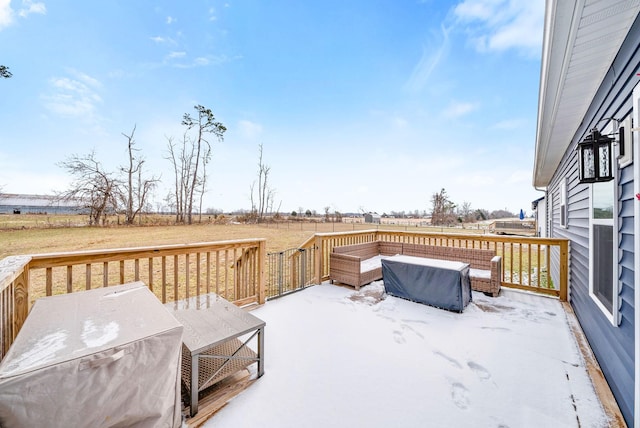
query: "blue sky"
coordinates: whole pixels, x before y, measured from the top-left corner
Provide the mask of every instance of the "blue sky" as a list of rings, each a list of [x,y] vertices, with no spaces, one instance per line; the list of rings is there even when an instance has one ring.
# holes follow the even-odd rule
[[[258,145],[263,143],[263,160],[271,169],[269,181],[282,212],[303,209],[349,212],[368,211],[380,212],[430,210],[432,195],[443,187],[457,205],[467,201],[474,208],[530,211],[530,202],[542,195],[531,187],[535,139],[544,0],[486,0],[442,1],[437,0],[213,1],[128,1],[0,0],[0,64],[8,66],[14,77],[0,80],[0,185],[6,193],[50,193],[67,187],[71,177],[55,164],[74,154],[82,155],[94,151],[107,169],[114,170],[127,161],[125,135],[136,126],[135,140],[150,174],[162,175],[162,183],[155,193],[154,207],[161,205],[172,184],[171,165],[167,159],[167,137],[182,137],[181,117],[199,103],[209,108],[228,129],[223,142],[214,142],[204,207],[226,210],[250,208],[250,186],[257,177]]]

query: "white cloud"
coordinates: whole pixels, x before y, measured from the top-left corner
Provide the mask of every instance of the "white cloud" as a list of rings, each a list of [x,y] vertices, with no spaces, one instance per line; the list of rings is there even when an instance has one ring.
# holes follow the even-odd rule
[[[503,51],[511,49],[516,49],[528,55],[534,55],[539,53],[541,48],[544,16],[544,2],[527,0],[465,0],[454,8],[454,13],[460,24],[465,25],[465,29],[478,51]]]
[[[194,66],[205,66],[209,64],[210,64],[211,60],[209,58],[203,57],[199,57],[194,60]]]
[[[46,5],[40,1],[35,3],[30,0],[23,0],[22,4],[23,6],[18,12],[19,16],[25,18],[29,15],[34,13],[39,14],[46,14]]]
[[[467,102],[453,102],[443,111],[443,115],[448,118],[457,118],[468,114],[477,109],[478,105],[473,103]]]
[[[457,177],[457,183],[462,184],[467,187],[474,188],[484,188],[493,185],[496,181],[494,172],[489,172],[482,174],[464,175]]]
[[[21,6],[17,11],[17,15],[22,18],[26,18],[32,14],[46,14],[46,5],[41,2],[34,2],[30,0],[23,0]],[[13,23],[15,14],[16,14],[11,7],[11,0],[0,0],[0,30],[7,27]]]
[[[175,18],[174,18],[170,16],[169,15],[166,19],[166,23],[170,25],[171,24],[176,21]]]
[[[171,51],[167,56],[168,59],[181,58],[185,57],[186,56],[186,52],[182,51]]]
[[[13,168],[3,169],[0,173],[0,181],[4,186],[3,191],[7,193],[44,194],[51,194],[69,187],[70,181],[68,177],[63,173],[57,173]]]
[[[397,128],[402,129],[406,128],[409,124],[408,120],[402,117],[398,116],[397,116],[393,118],[392,122],[394,127]]]
[[[13,22],[13,11],[10,4],[12,2],[9,0],[0,0],[0,29],[7,27]]]
[[[529,185],[532,179],[532,172],[529,170],[516,170],[508,177],[507,182],[516,184],[517,183],[521,183],[527,185]]]
[[[510,119],[508,120],[504,120],[497,123],[492,126],[493,129],[504,130],[512,130],[517,129],[521,127],[526,123],[523,119]]]
[[[215,9],[213,7],[208,10],[209,16],[209,21],[216,21],[217,19],[217,17],[215,13]]]
[[[173,39],[169,37],[158,36],[154,36],[149,39],[158,44],[177,45],[177,42]]]
[[[421,58],[415,66],[408,80],[405,84],[405,88],[413,92],[418,92],[422,90],[426,84],[431,74],[438,65],[443,59],[448,50],[449,46],[448,30],[444,27],[441,27],[441,41],[432,44],[440,43],[434,48],[433,46],[427,47],[423,47]]]
[[[47,94],[42,96],[45,107],[52,112],[59,115],[69,117],[78,117],[93,118],[95,114],[96,105],[103,101],[98,92],[102,85],[99,81],[83,73],[71,70],[72,77],[55,77],[50,79],[51,91]]]
[[[263,127],[259,124],[248,120],[238,120],[238,127],[240,134],[247,139],[254,140],[260,137],[263,131]]]
[[[241,59],[241,56],[230,58],[224,55],[218,56],[202,56],[190,59],[188,54],[185,52],[172,52],[165,57],[163,64],[174,67],[184,69],[204,66],[213,65],[217,65],[229,62],[234,60]]]
[[[505,9],[507,0],[465,0],[457,5],[454,10],[454,13],[459,17],[466,20],[480,20],[489,21],[493,19],[500,11]]]

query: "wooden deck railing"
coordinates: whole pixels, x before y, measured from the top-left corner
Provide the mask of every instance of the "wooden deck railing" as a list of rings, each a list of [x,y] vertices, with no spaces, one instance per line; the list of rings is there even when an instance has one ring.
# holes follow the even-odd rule
[[[0,360],[4,356],[25,320],[32,302],[39,297],[76,292],[93,288],[140,280],[146,283],[162,302],[167,302],[211,292],[215,292],[240,306],[265,302],[266,239],[250,239],[201,243],[193,244],[83,251],[8,257],[0,261]]]
[[[329,278],[329,255],[334,247],[375,241],[376,240],[407,243],[470,248],[492,249],[502,256],[502,286],[521,289],[555,296],[563,301],[567,301],[568,279],[569,242],[567,239],[493,235],[450,234],[423,232],[368,230],[369,231],[330,233],[317,233],[302,244],[300,248],[316,247],[316,282],[320,282]],[[552,263],[554,258],[560,261],[557,265]]]
[[[144,281],[162,302],[172,301],[213,291],[241,306],[253,303],[264,303],[266,296],[266,242],[263,238],[190,244],[14,256],[0,260],[0,359],[4,356],[27,316],[31,303],[38,297],[74,292],[139,280]],[[502,258],[502,286],[522,289],[556,296],[561,300],[567,300],[569,245],[568,240],[516,236],[452,234],[400,231],[369,230],[354,232],[332,233],[316,233],[299,248],[315,248],[315,260],[308,267],[314,270],[315,284],[329,278],[329,255],[333,247],[379,240],[397,242],[460,247],[494,249]]]

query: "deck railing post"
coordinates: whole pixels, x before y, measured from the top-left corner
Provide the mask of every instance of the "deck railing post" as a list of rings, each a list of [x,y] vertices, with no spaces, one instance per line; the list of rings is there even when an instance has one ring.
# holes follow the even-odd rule
[[[315,276],[314,281],[316,284],[320,284],[322,279],[322,274],[324,271],[324,264],[325,262],[323,254],[324,254],[323,247],[323,237],[317,234],[316,233],[315,240]]]
[[[305,285],[307,273],[306,272],[306,251],[303,250],[299,255],[301,254],[300,260],[300,264],[299,281],[298,286],[303,286]]]
[[[10,256],[0,260],[0,303],[2,306],[0,309],[0,360],[3,358],[16,337],[28,315],[29,307],[29,264],[32,257],[26,256]]]
[[[258,265],[259,263],[258,272],[258,300],[259,304],[264,304],[266,299],[266,274],[265,270],[266,262],[266,240],[263,239],[259,241],[258,254]]]
[[[29,270],[27,266],[14,281],[14,308],[15,312],[14,321],[14,340],[20,330],[26,319],[29,311]]]
[[[560,284],[559,299],[562,301],[568,301],[568,278],[569,248],[569,241],[564,241],[560,243]]]

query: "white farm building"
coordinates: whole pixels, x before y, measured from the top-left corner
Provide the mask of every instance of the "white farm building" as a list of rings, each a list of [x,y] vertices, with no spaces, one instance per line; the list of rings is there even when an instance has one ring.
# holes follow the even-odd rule
[[[0,214],[59,214],[73,214],[82,213],[83,207],[79,201],[62,200],[56,196],[48,195],[15,194],[5,193],[0,193]]]

